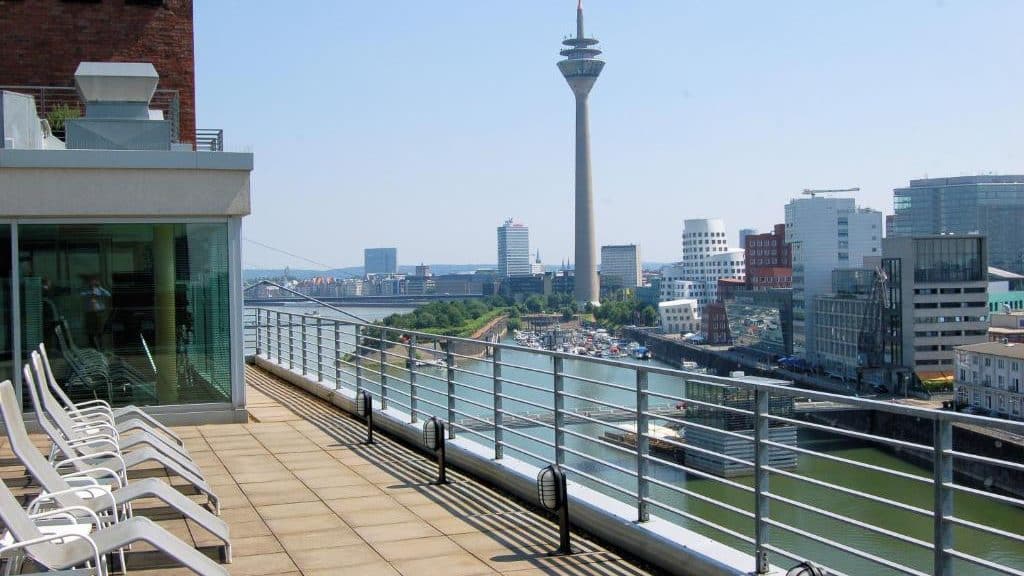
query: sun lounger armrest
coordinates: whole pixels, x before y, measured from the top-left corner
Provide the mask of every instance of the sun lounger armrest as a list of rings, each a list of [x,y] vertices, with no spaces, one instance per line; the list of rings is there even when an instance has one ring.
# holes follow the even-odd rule
[[[39,537],[19,542],[6,546],[0,547],[0,556],[4,556],[13,551],[37,544],[55,540],[70,539],[81,539],[87,541],[92,550],[97,571],[101,569],[101,556],[98,548],[93,539],[87,536],[78,534],[70,533],[72,534],[62,534],[44,535]]]

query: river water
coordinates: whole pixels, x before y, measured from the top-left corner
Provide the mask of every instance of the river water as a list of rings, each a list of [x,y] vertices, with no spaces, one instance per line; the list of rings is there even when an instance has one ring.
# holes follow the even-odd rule
[[[665,518],[751,554],[752,546],[726,533],[711,529],[688,517],[694,516],[749,537],[753,535],[753,520],[703,500],[707,497],[747,511],[753,511],[753,495],[741,489],[715,480],[696,477],[665,464],[649,463],[649,475],[665,485],[650,486],[651,514]],[[567,426],[565,462],[570,468],[571,479],[634,506],[637,481],[630,471],[636,469],[636,458],[630,449],[619,449],[595,442],[616,424],[583,423]],[[774,473],[769,484],[771,493],[927,542],[933,538],[932,516],[923,516]],[[932,548],[919,547],[774,500],[769,517],[805,531],[884,558],[901,562],[928,574],[932,569]],[[795,473],[928,510],[932,507],[933,491],[927,484],[801,453]],[[553,407],[552,359],[538,354],[505,350],[501,361],[522,367],[503,367],[504,394],[524,401],[504,400],[504,410],[535,415]],[[566,410],[600,408],[596,401],[634,408],[635,392],[599,385],[586,380],[605,382],[628,388],[635,386],[634,370],[569,359],[565,364],[565,391],[579,398],[565,398]],[[927,478],[931,470],[915,466],[872,444],[832,434],[802,429],[797,440],[801,448]],[[899,573],[773,526],[770,533],[771,544],[849,574],[885,575]],[[458,358],[456,421],[492,415],[492,386],[490,361]],[[1024,525],[1024,510],[958,491],[954,499],[954,514],[960,518],[1018,534]],[[1024,571],[1024,544],[957,526],[953,546],[960,551]],[[554,460],[554,430],[540,425],[504,431],[505,454],[541,466]],[[417,367],[420,409],[443,417],[446,402],[443,368]],[[398,404],[409,404],[408,386],[396,379],[408,380],[408,372],[397,367],[388,371],[389,396]],[[681,379],[651,373],[649,390],[681,397],[685,386]],[[458,430],[457,435],[493,448],[493,428],[472,431]],[[363,308],[348,310],[370,321],[409,309]],[[996,573],[956,560],[957,575]],[[378,376],[369,373],[366,387],[377,395],[380,390]],[[797,562],[774,553],[770,561],[786,568]],[[730,479],[741,486],[753,486],[752,476]],[[306,313],[310,307],[279,307],[283,312]],[[352,350],[353,337],[349,331],[343,339],[343,349]],[[321,307],[321,317],[341,316]],[[651,406],[671,403],[651,398]],[[666,486],[691,492],[688,496]]]

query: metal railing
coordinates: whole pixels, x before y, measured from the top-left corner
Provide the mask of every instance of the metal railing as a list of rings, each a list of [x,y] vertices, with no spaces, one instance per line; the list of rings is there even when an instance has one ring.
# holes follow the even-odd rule
[[[330,388],[369,392],[381,409],[399,410],[412,423],[435,416],[447,422],[450,437],[461,436],[490,449],[495,460],[512,457],[540,466],[555,460],[569,472],[571,481],[633,506],[637,523],[664,518],[753,555],[755,565],[740,568],[764,574],[771,560],[778,565],[809,559],[827,567],[832,574],[966,574],[971,573],[1024,574],[1024,483],[1014,492],[1014,479],[1024,478],[1024,463],[993,457],[953,443],[955,424],[991,427],[1004,439],[1024,438],[1024,423],[796,389],[783,382],[752,378],[724,378],[654,366],[449,337],[267,308],[246,308],[247,351]],[[793,406],[794,397],[834,403],[848,414],[864,413],[863,422],[889,422],[892,434],[843,423],[837,415],[799,416]]]
[[[195,149],[198,151],[223,152],[224,148],[224,136],[223,129],[197,129],[195,137]]]
[[[50,113],[60,106],[66,106],[84,116],[85,112],[85,103],[81,99],[76,87],[36,86],[0,86],[0,90],[4,90],[27,95],[34,97],[39,118],[46,119]],[[163,113],[164,119],[168,121],[171,129],[171,142],[180,142],[180,96],[178,90],[164,89],[157,89],[154,94],[148,107],[153,110],[159,110]]]

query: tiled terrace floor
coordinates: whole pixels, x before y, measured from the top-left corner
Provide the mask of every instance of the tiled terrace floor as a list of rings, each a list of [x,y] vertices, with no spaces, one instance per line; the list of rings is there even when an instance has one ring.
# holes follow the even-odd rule
[[[235,561],[227,567],[233,575],[427,575],[464,576],[489,574],[626,576],[648,573],[598,545],[574,535],[574,547],[581,552],[569,557],[547,557],[547,553],[557,547],[557,526],[535,512],[454,471],[449,471],[450,485],[430,485],[436,467],[422,455],[380,434],[373,446],[362,444],[365,436],[363,425],[326,403],[255,368],[247,367],[248,403],[253,423],[176,429],[221,499],[222,516],[230,525]],[[170,514],[165,507],[138,505],[135,513],[149,516],[182,538],[216,558],[215,540],[195,525]],[[129,555],[131,574],[154,576],[188,574],[187,570],[165,567],[164,558],[137,545]],[[0,455],[0,473],[10,486],[25,490],[24,469],[12,461],[6,445]],[[164,475],[163,469],[151,469],[141,474]]]

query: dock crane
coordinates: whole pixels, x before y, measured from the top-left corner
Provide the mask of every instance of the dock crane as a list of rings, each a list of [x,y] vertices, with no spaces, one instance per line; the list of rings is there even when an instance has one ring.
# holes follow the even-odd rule
[[[836,189],[804,189],[801,193],[805,195],[809,195],[813,198],[818,194],[824,194],[845,193],[856,192],[860,191],[860,187],[850,187],[852,188]]]

